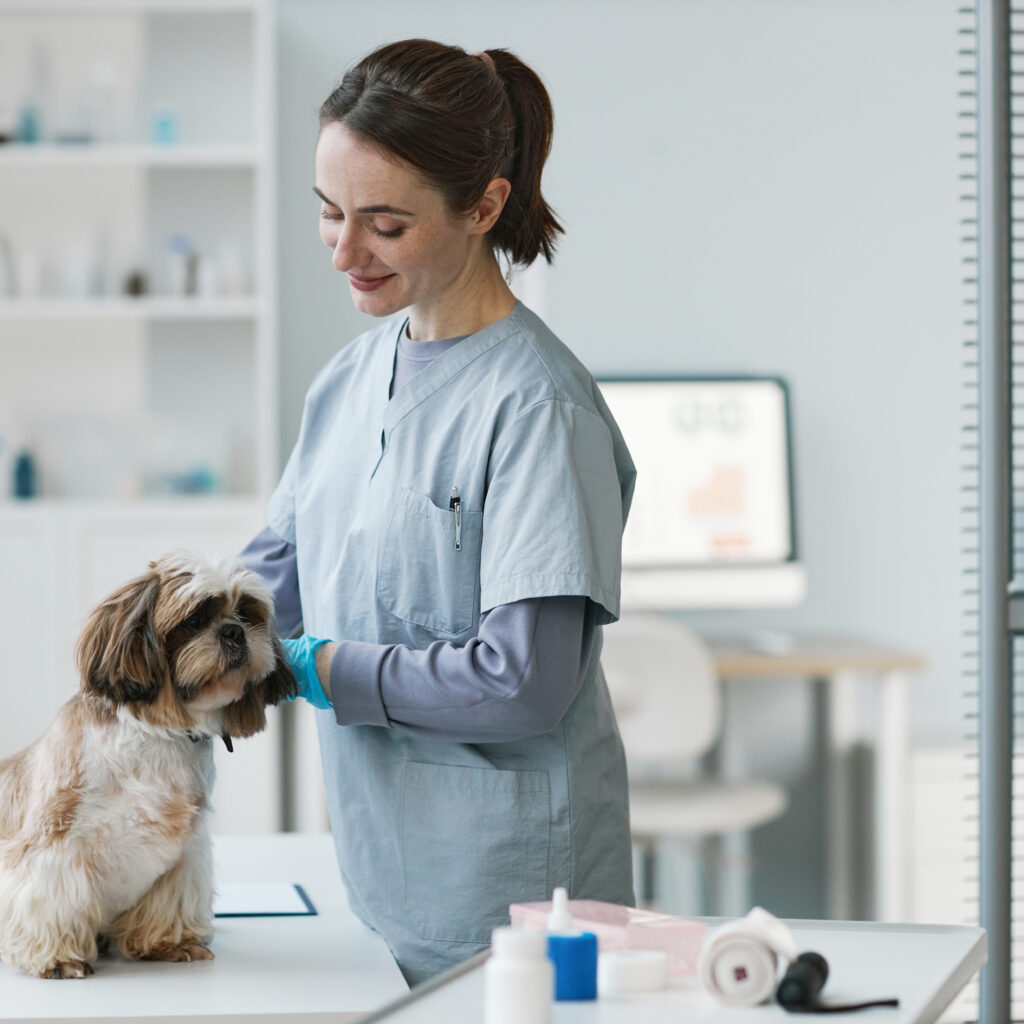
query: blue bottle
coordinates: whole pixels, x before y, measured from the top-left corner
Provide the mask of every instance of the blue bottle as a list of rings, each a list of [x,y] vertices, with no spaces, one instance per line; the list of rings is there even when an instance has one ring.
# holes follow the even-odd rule
[[[41,133],[37,108],[32,103],[26,103],[19,112],[17,135],[18,141],[25,144],[35,144],[40,141]]]
[[[22,451],[15,457],[13,469],[13,498],[21,500],[27,500],[36,497],[37,493],[36,466],[32,455],[26,451]]]
[[[557,1001],[574,1001],[593,1000],[597,998],[598,941],[594,933],[577,931],[569,909],[567,889],[559,887],[553,891],[552,908],[548,918],[548,955],[555,968],[555,983],[554,996]]]
[[[178,120],[174,110],[166,106],[161,106],[154,111],[152,117],[152,142],[157,145],[175,145],[179,142]]]

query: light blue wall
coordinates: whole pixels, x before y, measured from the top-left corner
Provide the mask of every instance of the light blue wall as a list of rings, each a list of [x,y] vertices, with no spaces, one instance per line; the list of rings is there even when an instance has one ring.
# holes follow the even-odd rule
[[[283,451],[293,444],[304,391],[316,368],[364,326],[317,238],[312,165],[316,108],[349,63],[384,41],[420,34],[477,49],[506,45],[538,69],[549,86],[558,120],[545,191],[568,228],[557,265],[547,277],[547,319],[594,372],[762,370],[787,376],[793,389],[801,540],[810,575],[810,597],[801,608],[762,615],[727,613],[691,617],[699,625],[724,631],[763,626],[859,633],[921,651],[931,665],[913,684],[913,730],[919,743],[960,737],[959,630],[959,390],[960,356],[955,5],[926,0],[633,0],[629,3],[562,0],[387,2],[372,5],[344,0],[280,0],[278,7]]]

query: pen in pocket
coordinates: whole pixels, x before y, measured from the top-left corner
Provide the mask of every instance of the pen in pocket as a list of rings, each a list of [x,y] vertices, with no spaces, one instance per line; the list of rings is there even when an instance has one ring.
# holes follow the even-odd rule
[[[453,486],[449,505],[450,509],[454,511],[455,521],[455,550],[461,550],[461,499],[458,493],[458,489]]]

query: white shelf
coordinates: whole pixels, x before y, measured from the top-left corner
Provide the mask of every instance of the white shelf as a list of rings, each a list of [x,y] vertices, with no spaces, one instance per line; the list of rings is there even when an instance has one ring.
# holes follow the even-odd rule
[[[82,299],[61,299],[57,298],[37,300],[0,299],[0,320],[48,320],[68,318],[94,320],[111,319],[141,321],[163,321],[200,320],[204,321],[255,320],[263,315],[264,308],[260,298],[253,296],[226,297],[220,298],[141,296],[137,298],[125,297]]]
[[[0,0],[0,12],[43,14],[138,13],[193,14],[248,13],[253,9],[254,0]]]
[[[105,519],[129,519],[136,521],[152,518],[163,519],[171,517],[176,520],[190,518],[215,519],[243,514],[255,508],[263,509],[264,499],[250,495],[222,495],[207,495],[158,497],[123,500],[112,499],[38,498],[27,500],[0,500],[0,522],[59,516],[90,517],[101,516]]]
[[[147,168],[199,168],[220,169],[255,168],[262,162],[262,155],[255,147],[241,146],[121,144],[109,143],[45,143],[33,144],[9,143],[0,145],[0,167],[51,166],[63,167],[108,165]]]

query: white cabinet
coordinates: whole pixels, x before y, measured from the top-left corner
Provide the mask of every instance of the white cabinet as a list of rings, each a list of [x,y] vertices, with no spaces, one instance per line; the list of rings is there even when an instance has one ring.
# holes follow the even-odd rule
[[[0,514],[0,695],[8,711],[0,722],[0,759],[35,738],[76,685],[72,648],[84,616],[95,602],[167,549],[182,547],[212,553],[234,553],[264,522],[265,503],[277,474],[272,5],[264,0],[0,0]],[[264,831],[278,825],[278,738],[274,730],[222,758],[216,803],[224,831]],[[32,500],[13,500],[10,455],[14,447],[31,454],[39,492]]]
[[[0,690],[4,711],[0,716],[0,759],[24,746],[27,738],[33,738],[44,730],[56,709],[67,697],[66,687],[57,682],[55,651],[59,646],[57,623],[49,582],[56,577],[44,524],[35,519],[24,518],[17,521],[7,520],[0,532],[0,636]]]

